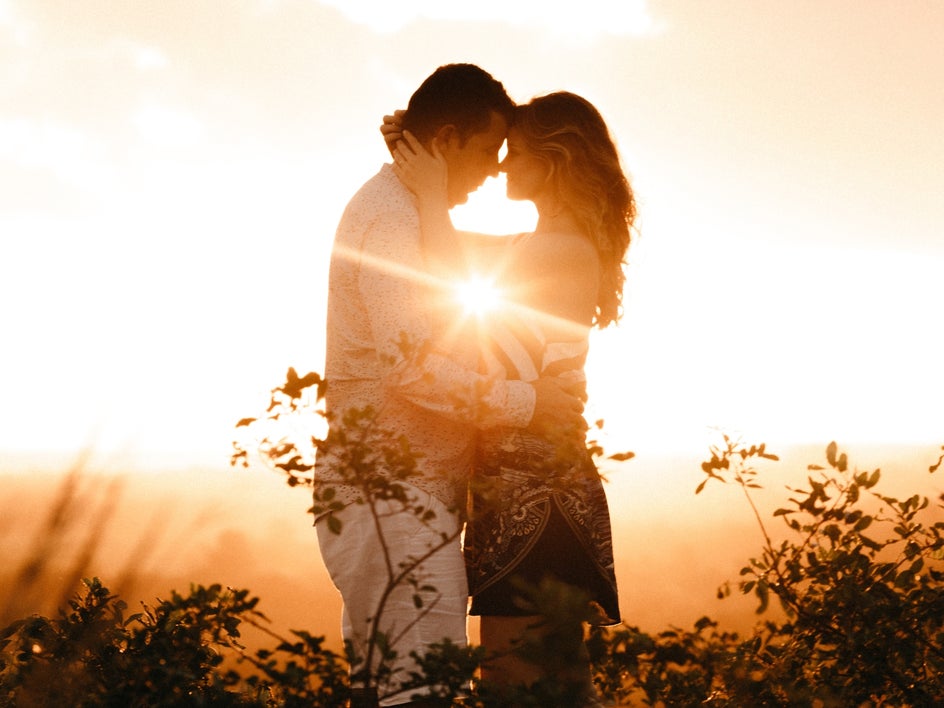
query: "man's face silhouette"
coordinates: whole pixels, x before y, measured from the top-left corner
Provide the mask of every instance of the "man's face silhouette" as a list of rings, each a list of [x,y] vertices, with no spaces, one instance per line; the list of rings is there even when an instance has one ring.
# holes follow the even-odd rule
[[[463,143],[455,130],[448,131],[441,136],[439,145],[448,167],[448,180],[447,189],[450,206],[465,203],[469,194],[479,188],[488,177],[498,175],[498,154],[508,132],[508,124],[504,117],[492,111],[488,128],[482,132],[472,133]]]

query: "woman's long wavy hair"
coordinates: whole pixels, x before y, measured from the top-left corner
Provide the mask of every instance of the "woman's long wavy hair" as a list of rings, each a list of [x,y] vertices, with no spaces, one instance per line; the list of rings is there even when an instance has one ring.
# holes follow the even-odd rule
[[[555,92],[535,99],[516,108],[514,123],[528,152],[547,164],[549,186],[564,207],[572,211],[584,232],[594,243],[601,262],[601,278],[594,324],[601,329],[618,320],[621,315],[622,294],[625,277],[623,270],[625,255],[631,240],[630,232],[636,217],[636,206],[633,191],[622,169],[618,153],[604,120],[595,107],[580,96],[567,92]]]

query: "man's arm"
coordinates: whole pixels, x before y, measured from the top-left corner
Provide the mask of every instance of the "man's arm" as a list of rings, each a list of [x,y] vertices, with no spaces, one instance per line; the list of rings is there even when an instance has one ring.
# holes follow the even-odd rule
[[[409,223],[402,223],[403,213],[394,211],[377,220],[365,238],[361,262],[359,285],[377,352],[384,370],[383,383],[391,394],[452,419],[465,421],[482,428],[503,425],[523,428],[530,423],[540,399],[538,412],[552,416],[569,407],[552,387],[546,387],[539,396],[536,388],[525,382],[487,377],[460,365],[450,357],[443,343],[436,340],[431,328],[429,298],[444,297],[443,288],[438,288],[426,272],[419,244],[418,225],[415,218]]]

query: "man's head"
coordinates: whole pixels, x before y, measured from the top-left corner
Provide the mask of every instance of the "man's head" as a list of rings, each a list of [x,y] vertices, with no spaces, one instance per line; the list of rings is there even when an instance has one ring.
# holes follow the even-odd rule
[[[435,141],[448,165],[448,197],[451,205],[463,203],[470,192],[478,188],[487,177],[498,175],[498,153],[513,117],[514,105],[501,84],[481,68],[471,64],[451,64],[440,67],[422,83],[410,99],[402,124],[403,129],[411,132],[428,148]]]

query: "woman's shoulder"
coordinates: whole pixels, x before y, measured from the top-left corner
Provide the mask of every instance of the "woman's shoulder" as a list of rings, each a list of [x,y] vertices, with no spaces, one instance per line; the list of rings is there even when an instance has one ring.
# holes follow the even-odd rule
[[[583,234],[575,231],[560,230],[533,234],[519,241],[523,260],[537,267],[555,269],[559,267],[571,270],[583,267],[593,270],[599,267],[599,257],[593,242]]]
[[[523,246],[515,260],[518,265],[517,276],[526,284],[531,306],[565,320],[589,325],[592,319],[599,285],[600,271],[599,258],[592,243],[580,233],[564,231],[535,233]],[[568,330],[564,335],[567,339],[573,338],[573,333]]]
[[[595,249],[590,239],[584,234],[575,230],[560,229],[551,231],[536,232],[522,235],[520,242],[529,247],[537,249],[556,249],[587,250],[594,251]]]

